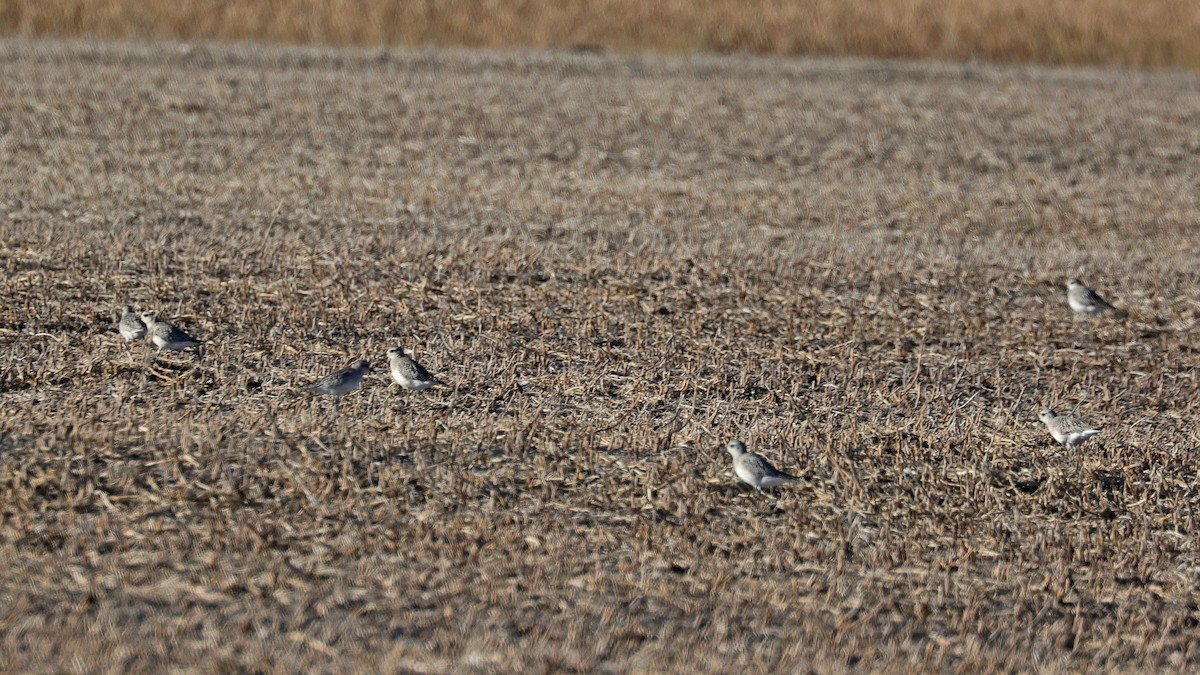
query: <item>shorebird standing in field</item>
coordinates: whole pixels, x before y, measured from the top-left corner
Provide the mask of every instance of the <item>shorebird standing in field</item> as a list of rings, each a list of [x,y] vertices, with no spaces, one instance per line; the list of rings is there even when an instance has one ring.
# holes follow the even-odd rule
[[[1045,424],[1055,441],[1069,448],[1077,446],[1089,438],[1098,434],[1100,430],[1088,424],[1078,417],[1067,415],[1058,415],[1051,408],[1044,408],[1039,415],[1039,419]]]
[[[1114,309],[1112,305],[1103,299],[1100,295],[1077,279],[1072,278],[1067,283],[1067,298],[1070,308],[1077,313],[1089,317],[1095,316],[1106,310]]]
[[[445,385],[442,381],[428,372],[422,365],[404,353],[402,347],[396,346],[388,350],[387,354],[390,364],[390,372],[393,378],[402,388],[413,391],[420,391],[436,385]]]
[[[191,336],[172,323],[158,318],[155,312],[151,311],[141,313],[141,318],[146,327],[146,332],[152,343],[160,350],[178,350],[201,345],[201,341]]]
[[[762,492],[764,487],[771,487],[797,479],[796,477],[778,470],[763,457],[753,452],[748,452],[743,442],[739,440],[734,440],[727,443],[726,450],[733,457],[734,473],[743,482]]]
[[[125,341],[129,342],[143,338],[146,334],[147,328],[139,316],[133,310],[133,306],[127,305],[123,307],[123,310],[118,323],[118,331]]]
[[[340,397],[357,389],[369,369],[369,364],[367,360],[361,359],[352,366],[340,370],[320,378],[308,385],[301,388],[315,394]]]

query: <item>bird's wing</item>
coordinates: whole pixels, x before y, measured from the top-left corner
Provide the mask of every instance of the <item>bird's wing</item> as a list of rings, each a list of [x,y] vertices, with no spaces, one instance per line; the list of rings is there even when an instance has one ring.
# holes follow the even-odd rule
[[[118,326],[127,329],[125,330],[135,331],[145,329],[145,325],[141,318],[134,314],[124,314],[120,320]]]
[[[352,368],[345,368],[321,377],[303,388],[307,389],[316,389],[334,387],[347,379],[353,370]]]
[[[1088,431],[1100,431],[1078,417],[1059,417],[1061,421],[1059,427],[1060,431],[1067,434],[1078,433]]]
[[[329,376],[324,376],[314,381],[300,387],[305,390],[316,390],[324,387],[329,382]]]
[[[428,372],[421,364],[410,358],[406,357],[400,361],[401,372],[409,379],[415,381],[437,381],[437,379]]]
[[[1085,297],[1089,303],[1102,307],[1107,308],[1112,306],[1096,292],[1092,289],[1088,288],[1085,291]]]
[[[164,340],[172,342],[178,342],[191,340],[195,340],[185,332],[172,323],[161,321],[157,321],[154,327],[154,334]]]
[[[759,455],[752,453],[746,454],[747,461],[751,462],[759,468],[764,476],[768,477],[791,478],[795,477],[777,469],[767,460]]]

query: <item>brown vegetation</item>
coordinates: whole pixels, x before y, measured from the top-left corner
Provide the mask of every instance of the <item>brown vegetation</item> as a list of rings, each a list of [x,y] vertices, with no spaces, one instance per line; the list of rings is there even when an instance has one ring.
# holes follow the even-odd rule
[[[725,0],[644,2],[640,0],[608,0],[600,2],[434,0],[426,2],[299,0],[265,2],[189,0],[149,3],[138,0],[11,0],[0,4],[0,32],[34,35],[258,40],[356,45],[455,45],[497,47],[594,47],[621,50],[753,52],[775,54],[869,55],[950,59],[981,59],[1067,64],[1114,64],[1138,66],[1200,68],[1200,4],[1187,0],[999,0],[988,2],[973,0]]]
[[[15,41],[0,45],[0,455],[0,665],[7,670],[149,670],[676,671],[1197,668],[1198,651],[1197,328],[1200,240],[1196,235],[1200,92],[1194,77],[828,61],[104,45]],[[454,387],[404,394],[379,371],[337,407],[296,394],[295,386],[364,355],[381,368],[385,349],[399,342]],[[208,342],[204,352],[163,355],[148,372],[113,329],[118,306],[152,308]],[[736,436],[802,479],[765,497],[735,482],[720,444]],[[1104,430],[1074,453],[1054,447],[1035,415],[1048,402],[1085,416]],[[1079,275],[1132,316],[1077,320],[1066,308],[1062,281]]]

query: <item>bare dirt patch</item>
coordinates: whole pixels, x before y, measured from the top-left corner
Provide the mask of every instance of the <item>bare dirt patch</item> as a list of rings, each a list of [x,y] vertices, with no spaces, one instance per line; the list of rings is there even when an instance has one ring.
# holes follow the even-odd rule
[[[0,45],[0,471],[0,664],[15,669],[514,670],[1072,669],[1196,667],[1198,390],[1200,80],[1192,76],[819,60],[110,45],[13,40]],[[163,355],[149,372],[115,332],[116,311],[125,303],[156,311],[207,342],[205,352]],[[735,436],[802,479],[765,497],[735,482],[722,443]],[[295,387],[365,355],[380,369],[337,407],[296,394]],[[1046,403],[1082,414],[1104,430],[1074,453],[1055,447],[1035,416]],[[453,387],[405,394],[383,372],[385,350],[398,342]],[[1062,282],[1078,275],[1131,315],[1087,321],[1070,315]]]

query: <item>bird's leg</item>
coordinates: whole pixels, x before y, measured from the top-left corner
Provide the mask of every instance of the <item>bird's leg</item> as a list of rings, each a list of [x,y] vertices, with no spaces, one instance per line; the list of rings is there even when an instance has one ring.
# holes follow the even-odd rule
[[[147,373],[151,364],[151,348],[148,342],[144,344],[144,355],[142,367],[142,376],[144,382],[147,377]]]

